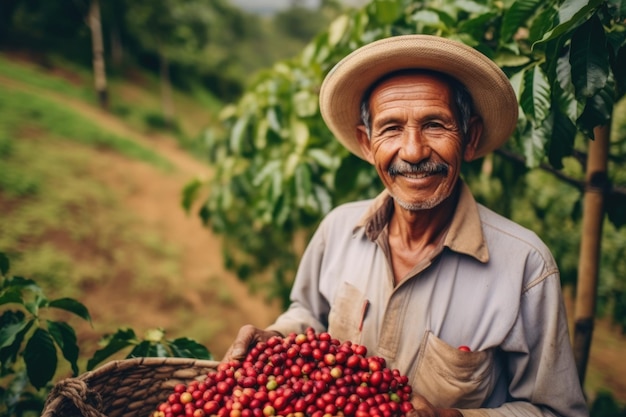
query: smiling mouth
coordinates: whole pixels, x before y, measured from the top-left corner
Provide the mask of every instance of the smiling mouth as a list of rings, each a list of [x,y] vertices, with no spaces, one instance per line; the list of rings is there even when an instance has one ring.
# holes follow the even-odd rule
[[[447,175],[444,173],[439,172],[435,173],[429,172],[423,173],[417,172],[419,173],[408,172],[404,172],[402,173],[398,173],[399,176],[402,176],[406,178],[413,179],[423,179],[432,176],[440,174]]]

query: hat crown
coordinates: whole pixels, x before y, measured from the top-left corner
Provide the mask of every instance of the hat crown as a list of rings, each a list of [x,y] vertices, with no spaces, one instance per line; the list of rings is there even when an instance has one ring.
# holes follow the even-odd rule
[[[348,150],[361,158],[365,158],[357,142],[356,127],[361,124],[360,115],[360,104],[364,94],[377,80],[390,73],[406,69],[425,69],[446,74],[456,79],[464,85],[471,95],[475,111],[483,120],[483,131],[476,150],[475,158],[482,157],[500,146],[510,137],[516,126],[518,114],[518,103],[513,89],[507,77],[493,61],[478,51],[462,43],[445,38],[429,35],[402,35],[382,39],[363,46],[349,54],[334,66],[323,81],[320,92],[320,110],[323,118],[332,133]]]

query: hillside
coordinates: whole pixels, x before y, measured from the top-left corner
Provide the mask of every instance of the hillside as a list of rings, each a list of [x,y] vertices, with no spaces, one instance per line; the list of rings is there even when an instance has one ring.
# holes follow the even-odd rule
[[[76,213],[68,212],[64,224],[76,233],[67,233],[50,224],[36,227],[49,229],[37,234],[32,231],[17,241],[17,247],[2,247],[5,251],[16,254],[12,263],[14,271],[44,281],[54,294],[77,298],[89,308],[95,326],[81,328],[79,339],[86,343],[80,347],[92,352],[101,336],[122,326],[129,326],[140,334],[149,329],[163,327],[170,337],[187,336],[205,344],[217,358],[223,354],[242,324],[268,325],[278,310],[250,292],[234,275],[223,269],[219,238],[203,227],[199,217],[185,214],[180,203],[182,189],[190,179],[211,175],[209,167],[180,147],[174,137],[165,133],[146,132],[80,99],[10,78],[0,73],[0,95],[44,99],[107,132],[153,152],[161,162],[145,162],[113,151],[65,140],[41,131],[36,123],[22,123],[15,139],[31,145],[32,172],[41,170],[46,183],[38,186],[59,195],[64,189],[84,194],[85,189],[100,190],[102,195],[88,195],[96,207],[74,202]],[[31,197],[15,196],[0,190],[4,235],[0,245],[7,245],[7,235],[15,233],[7,220],[22,221],[27,212],[44,208],[37,195]],[[129,86],[118,89],[120,94],[130,96],[139,94],[136,88]],[[62,166],[75,168],[69,173],[61,172]],[[52,159],[40,168],[39,161],[45,158]],[[60,282],[63,274],[72,276],[71,280]],[[75,272],[67,269],[72,264],[83,276]],[[75,74],[73,83],[81,77]],[[34,69],[28,64],[24,70]],[[134,97],[135,104],[142,100]],[[47,250],[48,256],[40,255]]]
[[[211,168],[182,148],[174,134],[148,128],[137,121],[141,109],[149,113],[158,109],[158,99],[148,80],[125,83],[118,79],[112,88],[114,108],[127,110],[106,112],[96,107],[90,95],[89,75],[67,69],[43,68],[28,62],[17,63],[15,56],[0,62],[0,125],[11,123],[10,133],[0,131],[12,143],[13,151],[5,153],[0,145],[0,175],[16,167],[23,169],[22,183],[28,180],[20,190],[9,192],[0,184],[0,206],[2,210],[0,249],[15,254],[14,271],[42,280],[53,293],[74,297],[86,304],[92,314],[94,326],[80,325],[79,339],[85,352],[95,351],[99,337],[121,326],[130,326],[139,333],[161,326],[173,337],[185,335],[205,344],[216,357],[221,357],[243,323],[252,323],[262,327],[269,324],[279,312],[278,308],[254,294],[223,267],[219,238],[203,227],[198,218],[183,211],[180,204],[181,189],[193,178],[211,176]],[[608,388],[622,402],[626,401],[626,363],[622,360],[626,339],[602,320],[596,328],[587,379],[589,393]],[[211,111],[202,103],[178,96],[180,124],[199,131],[211,117]],[[82,142],[73,137],[81,129],[52,130],[45,119],[46,115],[54,118],[50,123],[64,124],[58,117],[64,116],[115,138],[117,142],[98,143]],[[58,200],[56,211],[37,211]]]

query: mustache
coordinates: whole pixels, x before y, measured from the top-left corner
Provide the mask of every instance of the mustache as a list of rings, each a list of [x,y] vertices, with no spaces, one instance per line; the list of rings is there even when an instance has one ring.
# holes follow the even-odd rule
[[[388,173],[392,176],[411,174],[424,175],[435,175],[440,174],[444,176],[447,176],[449,169],[448,165],[444,163],[431,161],[426,160],[415,164],[404,161],[395,161],[388,167]]]

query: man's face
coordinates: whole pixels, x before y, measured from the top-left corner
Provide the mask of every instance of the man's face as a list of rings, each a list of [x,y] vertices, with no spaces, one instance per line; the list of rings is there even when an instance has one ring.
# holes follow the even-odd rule
[[[369,162],[373,164],[387,189],[401,207],[410,210],[430,209],[445,200],[452,192],[460,173],[461,164],[464,158],[468,160],[472,158],[481,130],[474,119],[470,124],[469,140],[466,147],[456,115],[452,92],[448,84],[431,74],[408,74],[391,78],[383,82],[374,89],[370,98],[371,138],[368,138],[364,126],[358,127],[357,134],[363,151]]]

